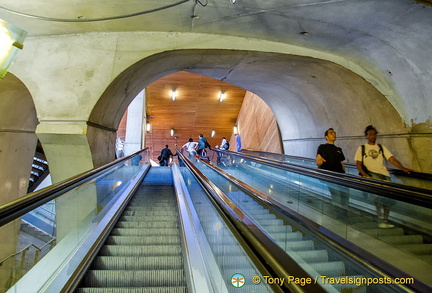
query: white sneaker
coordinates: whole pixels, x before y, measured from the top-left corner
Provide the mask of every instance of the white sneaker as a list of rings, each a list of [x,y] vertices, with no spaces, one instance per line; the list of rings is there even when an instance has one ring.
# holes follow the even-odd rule
[[[379,223],[378,226],[380,228],[387,229],[391,228],[395,228],[395,226],[391,224],[384,222],[383,223]]]

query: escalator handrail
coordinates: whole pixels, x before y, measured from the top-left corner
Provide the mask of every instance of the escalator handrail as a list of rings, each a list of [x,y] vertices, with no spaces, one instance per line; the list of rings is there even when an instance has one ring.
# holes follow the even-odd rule
[[[256,157],[235,152],[215,150],[217,152],[225,153],[251,160],[280,169],[311,177],[333,183],[349,187],[354,188],[381,196],[428,208],[432,208],[432,190],[409,186],[392,182],[372,179],[350,174],[333,172],[331,171],[285,162],[281,163],[280,161]]]
[[[32,210],[60,196],[83,182],[92,178],[104,171],[122,162],[130,159],[136,155],[148,149],[147,147],[128,156],[120,158],[105,165],[90,170],[74,176],[35,192],[30,193],[17,199],[0,206],[0,227],[14,220]]]
[[[408,278],[413,277],[367,251],[354,244],[348,240],[338,235],[319,224],[315,222],[284,205],[258,190],[247,184],[221,169],[202,160],[202,162],[219,174],[234,184],[238,188],[246,193],[259,202],[263,204],[268,208],[281,216],[285,216],[293,220],[314,234],[318,238],[326,242],[330,242],[334,246],[348,255],[352,258],[357,260],[370,269],[382,275],[389,275],[393,278]],[[425,283],[416,279],[415,284],[407,284],[405,285],[419,292],[425,291],[425,289],[430,290],[431,287]]]
[[[399,176],[421,179],[425,180],[432,181],[432,174],[428,173],[419,172],[415,171],[411,171],[410,173],[405,173],[403,170],[390,168],[387,170],[392,174]],[[307,157],[294,156],[290,155],[274,153],[263,151],[257,151],[245,149],[241,149],[241,153],[245,152],[248,153],[260,153],[279,156],[286,158],[300,160],[302,160],[315,163],[315,159]],[[354,169],[357,170],[357,168],[356,164],[352,163],[344,163],[344,165]]]
[[[263,265],[272,273],[272,277],[278,277],[285,278],[288,276],[294,276],[297,278],[307,278],[314,280],[308,273],[277,244],[271,239],[245,214],[212,182],[195,166],[180,152],[179,155],[189,170],[205,188],[211,196],[211,200],[222,210],[225,215],[244,238],[251,244],[251,248],[255,251],[257,256],[266,257],[262,261]],[[305,292],[305,288],[293,283],[284,282],[282,289],[292,292]],[[308,288],[316,292],[327,292],[319,284],[312,282]]]

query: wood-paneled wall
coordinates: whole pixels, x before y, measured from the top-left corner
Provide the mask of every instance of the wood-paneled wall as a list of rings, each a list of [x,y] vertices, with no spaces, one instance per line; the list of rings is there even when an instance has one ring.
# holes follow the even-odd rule
[[[247,149],[264,151],[278,153],[283,153],[283,149],[279,129],[274,116],[271,110],[261,98],[251,92],[247,92],[244,99],[237,121],[238,130],[241,138],[242,148]],[[236,136],[232,135],[230,139],[230,150],[236,151]]]

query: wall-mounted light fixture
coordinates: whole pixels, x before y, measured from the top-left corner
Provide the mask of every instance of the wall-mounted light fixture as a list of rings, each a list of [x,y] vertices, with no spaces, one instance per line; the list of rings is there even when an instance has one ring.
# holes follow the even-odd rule
[[[225,99],[226,95],[224,92],[221,92],[219,98],[219,102],[221,102]]]
[[[216,133],[215,130],[212,130],[211,133],[211,137],[214,137]]]
[[[236,124],[233,128],[233,134],[236,135],[238,134],[238,128]]]
[[[27,34],[25,31],[1,19],[0,20],[0,78],[3,78],[6,74],[8,69],[13,62],[19,49],[23,49],[23,42]]]
[[[150,132],[151,130],[151,125],[152,124],[148,123],[146,125],[146,132]]]
[[[172,100],[175,101],[177,96],[177,91],[176,90],[172,90],[171,95]]]
[[[174,136],[174,129],[171,129],[170,131],[170,135],[173,136]]]

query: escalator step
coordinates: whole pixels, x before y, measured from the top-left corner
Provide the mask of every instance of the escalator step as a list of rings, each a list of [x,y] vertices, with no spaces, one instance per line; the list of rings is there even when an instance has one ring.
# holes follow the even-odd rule
[[[126,228],[117,227],[119,228],[113,228],[113,233],[111,233],[111,235],[116,236],[116,235],[127,236],[153,236],[151,235],[158,236],[168,236],[179,235],[179,228],[177,227],[165,227],[153,228],[134,227],[131,225],[129,225],[133,227]]]
[[[138,216],[143,217],[147,216],[151,217],[156,216],[164,216],[166,217],[173,216],[177,215],[177,211],[173,209],[174,210],[168,210],[170,209],[164,210],[155,210],[157,209],[151,210],[143,210],[142,208],[138,208],[138,206],[136,210],[132,210],[124,211],[123,216]]]
[[[405,244],[401,245],[397,245],[398,248],[405,250],[413,254],[421,255],[432,254],[432,244]]]
[[[287,250],[302,251],[313,250],[314,248],[314,242],[311,240],[306,240],[304,241],[287,241],[282,244],[278,244],[284,249]]]
[[[325,250],[313,250],[311,251],[299,251],[295,252],[295,255],[299,257],[305,261],[306,262],[327,262],[329,259],[328,252]]]
[[[276,242],[283,241],[289,241],[302,240],[303,238],[303,234],[299,232],[290,232],[286,233],[282,232],[283,233],[276,232],[272,232],[274,233],[269,233],[269,234],[273,240],[274,239]]]
[[[83,280],[82,286],[85,287],[146,287],[185,286],[184,274],[183,270],[133,270],[129,271],[119,270],[89,270]]]
[[[376,237],[383,236],[402,235],[404,235],[404,231],[403,228],[386,229],[382,229],[375,227],[376,228],[368,229],[362,229],[362,231],[368,234]]]
[[[308,264],[320,274],[322,275],[335,277],[336,276],[341,276],[345,275],[345,264],[341,261],[336,261],[332,262],[328,262],[310,263]]]
[[[124,218],[123,217],[116,223],[115,227],[118,228],[131,228],[148,229],[155,228],[153,229],[170,228],[178,228],[178,221],[166,221],[162,222],[140,221],[134,221],[132,220],[136,217],[132,217]]]
[[[422,235],[403,235],[401,236],[380,236],[379,239],[384,241],[395,245],[402,244],[423,244],[423,239]]]
[[[183,269],[183,260],[182,256],[163,256],[151,257],[153,256],[145,257],[120,257],[100,256],[95,259],[91,267],[95,270],[120,270],[151,269],[157,270],[160,269]]]
[[[159,245],[137,246],[130,246],[108,245],[104,245],[99,252],[99,255],[104,256],[136,256],[134,257],[143,256],[156,256],[161,255],[166,256],[181,255],[181,247],[177,245]]]
[[[151,216],[122,216],[120,217],[120,221],[142,222],[143,224],[149,222],[150,224],[153,220],[156,221],[161,221],[164,223],[178,223],[177,218],[176,219],[177,213],[176,215],[166,216],[153,215]],[[175,225],[178,226],[178,225],[179,224]]]
[[[121,288],[80,288],[76,290],[76,293],[188,293],[187,288],[183,286],[184,287],[178,286],[180,287],[159,287],[137,288],[129,288],[125,287]]]
[[[104,245],[155,245],[159,244],[170,245],[181,245],[180,239],[177,232],[177,236],[171,236],[160,233],[158,237],[153,233],[147,235],[147,237],[137,237],[113,236],[109,236],[106,241]],[[144,232],[147,230],[143,230]]]

